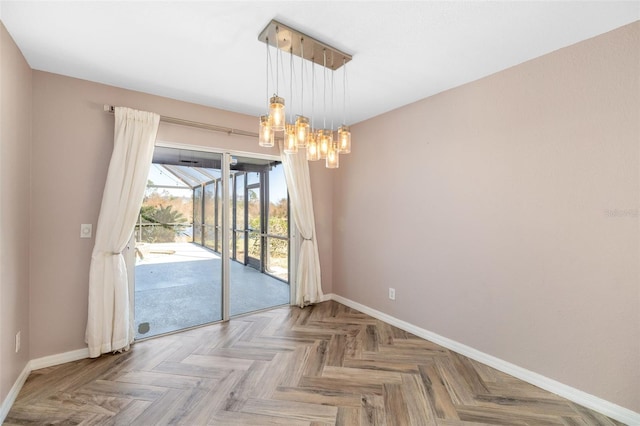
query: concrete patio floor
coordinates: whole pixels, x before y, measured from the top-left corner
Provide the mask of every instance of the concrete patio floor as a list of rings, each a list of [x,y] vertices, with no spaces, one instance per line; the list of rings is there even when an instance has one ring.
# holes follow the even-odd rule
[[[163,244],[145,244],[138,247],[143,258],[137,257],[135,276],[135,316],[136,338],[140,339],[181,329],[222,320],[221,301],[221,257],[217,253],[192,243],[165,243]],[[277,279],[234,261],[230,261],[230,312],[232,316],[289,303],[289,285]]]

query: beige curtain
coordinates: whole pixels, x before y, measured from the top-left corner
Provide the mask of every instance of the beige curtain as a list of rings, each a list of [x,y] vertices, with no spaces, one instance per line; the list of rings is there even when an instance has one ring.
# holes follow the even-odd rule
[[[293,154],[284,153],[282,144],[280,144],[281,157],[291,203],[291,212],[296,227],[302,239],[299,251],[296,279],[294,290],[295,304],[301,307],[322,301],[323,295],[321,284],[321,274],[318,247],[315,229],[315,224],[308,163],[304,152]]]
[[[88,345],[90,357],[97,357],[104,353],[128,349],[135,336],[130,310],[129,285],[123,252],[134,230],[135,224],[143,199],[152,158],[160,116],[153,113],[117,107],[115,113],[114,147],[109,167],[100,210],[90,268],[88,316],[85,340]]]

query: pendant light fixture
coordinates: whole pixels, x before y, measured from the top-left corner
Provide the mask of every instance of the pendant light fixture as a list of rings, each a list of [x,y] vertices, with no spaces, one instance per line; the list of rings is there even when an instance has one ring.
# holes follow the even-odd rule
[[[319,153],[320,159],[326,159],[330,146],[333,142],[333,136],[331,131],[327,129],[322,129],[317,131],[317,133],[319,140]]]
[[[329,169],[338,168],[339,166],[339,155],[338,150],[336,145],[332,143],[329,147],[326,156],[326,168],[331,168]]]
[[[290,122],[285,124],[285,129],[284,152],[289,154],[298,153],[298,142],[296,130],[296,126],[293,122],[293,112],[290,112]],[[291,47],[290,56],[290,89],[289,93],[290,101],[291,105],[293,105],[293,58],[292,49]]]
[[[346,90],[347,82],[346,61],[343,61],[343,124],[339,127],[338,132],[338,150],[340,154],[349,154],[351,151],[351,135],[349,127],[345,124],[346,122]]]
[[[267,95],[269,91],[269,71],[273,72],[270,62],[269,50],[271,46],[276,48],[275,90],[268,103],[269,114],[260,117],[259,145],[266,147],[274,146],[276,138],[281,139],[285,153],[292,154],[305,148],[307,161],[325,160],[326,168],[339,168],[339,154],[348,154],[351,149],[351,134],[346,122],[346,63],[352,60],[351,56],[279,22],[272,20],[257,38],[267,45]],[[334,71],[343,66],[343,123],[334,135],[333,119],[334,91]],[[314,127],[315,111],[315,63],[323,66],[323,126],[320,130]],[[284,98],[279,96],[280,60],[281,51],[289,52],[290,58],[289,84],[290,90],[288,104],[289,120],[287,120]],[[312,78],[311,101],[312,111],[311,120],[304,115],[305,71],[305,61],[312,61]],[[294,98],[294,74],[293,55],[301,57],[299,94],[300,104],[299,114],[294,114]],[[331,126],[327,128],[327,71],[331,71]],[[281,137],[277,137],[276,132],[283,132]]]
[[[309,119],[304,116],[304,38],[300,38],[301,54],[301,108],[300,110],[301,114],[296,118],[295,128],[297,140],[297,148],[305,148],[308,142],[309,128]]]
[[[326,49],[323,49],[323,129],[318,130],[319,150],[319,154],[321,159],[326,159],[329,150],[329,146],[332,142],[332,131],[328,130],[326,124],[327,107],[326,102],[326,83],[327,79],[326,56]]]
[[[259,144],[260,146],[265,147],[273,147],[275,142],[275,133],[272,129],[272,127],[270,123],[270,119],[268,115],[260,116]]]
[[[278,59],[280,55],[279,42],[279,29],[276,25],[275,33],[276,45],[276,77],[275,81],[276,87],[276,91],[270,100],[269,115],[273,131],[281,131],[285,130],[285,103],[284,99],[278,96],[279,80],[279,61]],[[267,40],[267,46],[268,44],[268,38]]]
[[[306,151],[306,156],[308,161],[318,161],[320,158],[318,142],[317,136],[315,130],[315,120],[314,122],[315,114],[315,62],[312,61],[312,94],[311,98],[312,112],[312,123],[311,127],[308,131],[308,137]]]
[[[298,153],[297,139],[296,128],[295,124],[286,123],[285,126],[285,133],[284,152],[288,154]]]
[[[279,97],[275,94],[270,100],[270,105],[269,116],[271,120],[272,124],[272,129],[275,131],[280,131],[284,130],[285,120],[285,111],[284,98]]]
[[[329,132],[331,138],[328,142],[327,148],[326,159],[325,163],[326,167],[331,169],[339,167],[339,154],[337,144],[333,137],[333,116],[332,114],[331,122],[331,126]],[[334,98],[334,77],[335,71],[331,70],[331,107],[333,112]]]
[[[320,160],[319,147],[318,148],[317,138],[315,132],[310,132],[309,137],[306,149],[306,156],[308,161],[315,161]]]
[[[268,115],[260,116],[259,143],[260,146],[265,147],[273,147],[275,142],[275,133],[272,126],[271,117]],[[268,98],[269,90],[268,86],[270,58],[269,51],[269,43],[266,44],[267,49],[266,62],[267,96]]]

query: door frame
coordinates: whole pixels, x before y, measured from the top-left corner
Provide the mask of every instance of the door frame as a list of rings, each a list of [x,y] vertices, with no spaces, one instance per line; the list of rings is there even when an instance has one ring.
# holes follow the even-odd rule
[[[227,322],[230,318],[230,279],[229,272],[230,268],[229,241],[227,233],[230,228],[230,209],[231,203],[229,187],[230,166],[233,156],[250,157],[258,159],[282,161],[281,156],[244,151],[224,149],[199,145],[186,144],[175,142],[156,141],[154,147],[161,147],[197,151],[223,155],[221,167],[222,173],[222,201],[223,205],[222,226],[222,260],[223,264],[222,271],[222,321]],[[289,299],[290,304],[294,301],[297,264],[294,260],[298,258],[299,241],[295,226],[289,226],[289,286],[290,290]],[[290,216],[290,224],[294,223]]]

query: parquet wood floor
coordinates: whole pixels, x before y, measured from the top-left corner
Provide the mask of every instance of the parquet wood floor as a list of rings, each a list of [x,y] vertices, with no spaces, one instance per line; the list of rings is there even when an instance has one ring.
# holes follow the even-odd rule
[[[137,343],[129,352],[73,362],[32,372],[8,415],[5,424],[159,425],[164,424],[199,425],[439,425],[620,425],[611,419],[335,302],[331,301],[307,308],[284,307],[235,319],[225,324],[218,324]]]

